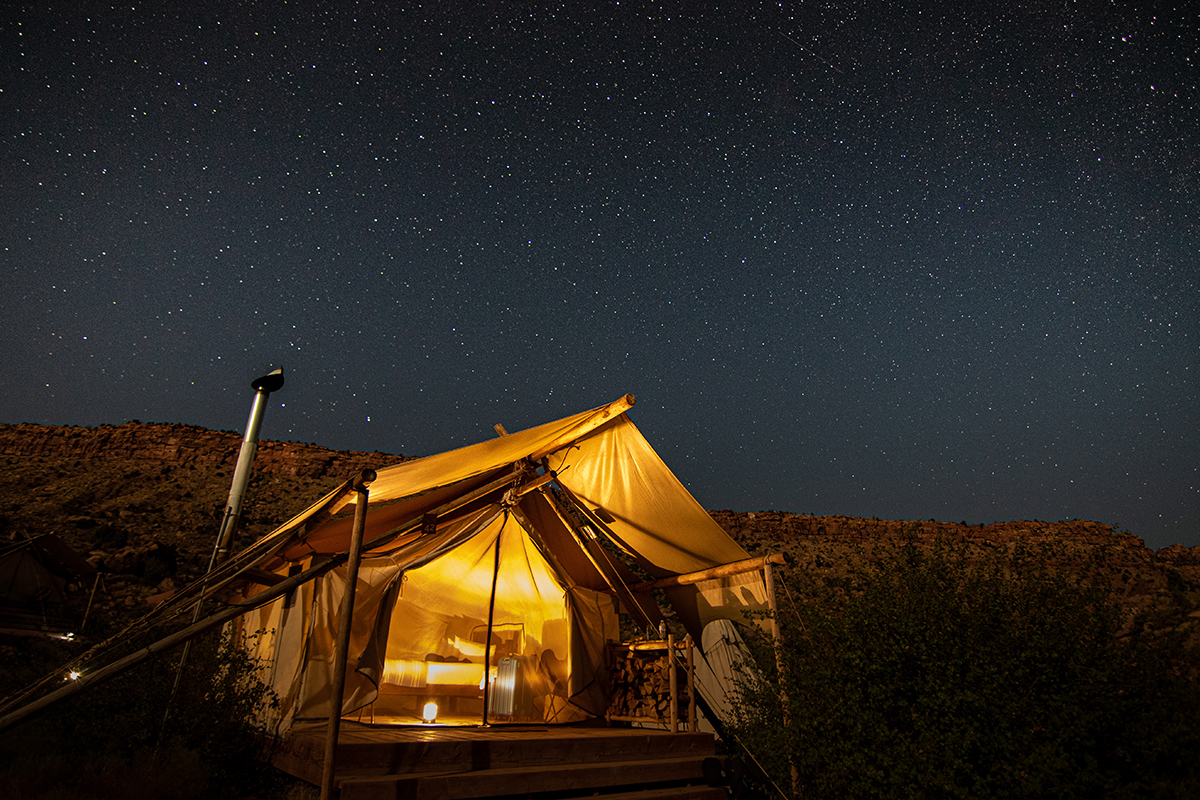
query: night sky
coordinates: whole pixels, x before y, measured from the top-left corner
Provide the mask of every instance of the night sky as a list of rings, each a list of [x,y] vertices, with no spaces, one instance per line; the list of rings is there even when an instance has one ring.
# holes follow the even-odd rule
[[[138,419],[243,431],[256,376],[283,365],[288,383],[271,398],[262,437],[409,455],[430,454],[564,416],[634,393],[633,420],[704,507],[972,522],[1090,518],[1131,530],[1153,547],[1200,542],[1200,15],[1176,7],[1097,2],[710,4],[438,2],[407,8],[381,3],[72,3],[3,4],[0,27],[0,421],[93,425]]]

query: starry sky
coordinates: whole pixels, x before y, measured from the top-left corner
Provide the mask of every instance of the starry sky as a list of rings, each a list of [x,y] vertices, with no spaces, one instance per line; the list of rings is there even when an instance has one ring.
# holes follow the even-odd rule
[[[633,420],[705,507],[957,521],[1096,519],[1132,531],[1153,547],[1200,544],[1200,19],[1182,3],[1077,2],[551,3],[512,2],[348,3],[309,2],[99,3],[4,3],[0,22],[0,421],[94,425],[138,419],[243,431],[255,377],[282,365],[288,381],[268,407],[262,437],[408,455],[430,454],[557,418],[634,393]]]

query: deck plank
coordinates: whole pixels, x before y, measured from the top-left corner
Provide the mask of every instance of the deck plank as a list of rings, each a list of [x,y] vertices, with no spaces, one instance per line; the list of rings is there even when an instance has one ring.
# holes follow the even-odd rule
[[[608,787],[690,781],[703,783],[702,758],[590,763],[480,770],[469,772],[358,777],[339,782],[342,800],[379,800],[383,798],[410,798],[422,800],[474,800],[487,797],[524,796],[535,793],[587,790],[589,794]]]
[[[372,725],[344,720],[338,743],[335,776],[347,800],[376,800],[473,798],[577,790],[584,796],[602,788],[621,787],[652,789],[651,784],[672,781],[703,784],[701,762],[715,753],[715,739],[708,733],[672,733],[650,729],[579,726],[456,726]],[[287,772],[311,783],[319,783],[324,755],[325,724],[314,724],[296,728],[274,753],[273,764]]]

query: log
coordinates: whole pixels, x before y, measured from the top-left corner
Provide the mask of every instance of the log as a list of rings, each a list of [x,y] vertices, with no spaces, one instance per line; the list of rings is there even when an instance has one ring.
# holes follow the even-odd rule
[[[630,588],[633,593],[693,584],[712,579],[731,576],[762,569],[768,564],[782,565],[788,563],[790,556],[780,553],[726,564],[695,572],[677,575],[638,584]]]

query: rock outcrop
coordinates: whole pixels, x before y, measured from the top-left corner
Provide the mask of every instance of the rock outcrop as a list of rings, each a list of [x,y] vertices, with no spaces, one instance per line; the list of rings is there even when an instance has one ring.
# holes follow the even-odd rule
[[[131,422],[120,425],[104,425],[94,428],[28,424],[0,425],[0,455],[34,457],[88,459],[100,457],[115,461],[157,461],[176,465],[233,466],[236,462],[242,436],[234,432],[214,431],[191,425]],[[375,468],[403,460],[402,456],[354,451],[335,451],[312,444],[259,440],[255,461],[256,470],[306,478],[343,477],[368,466]]]

